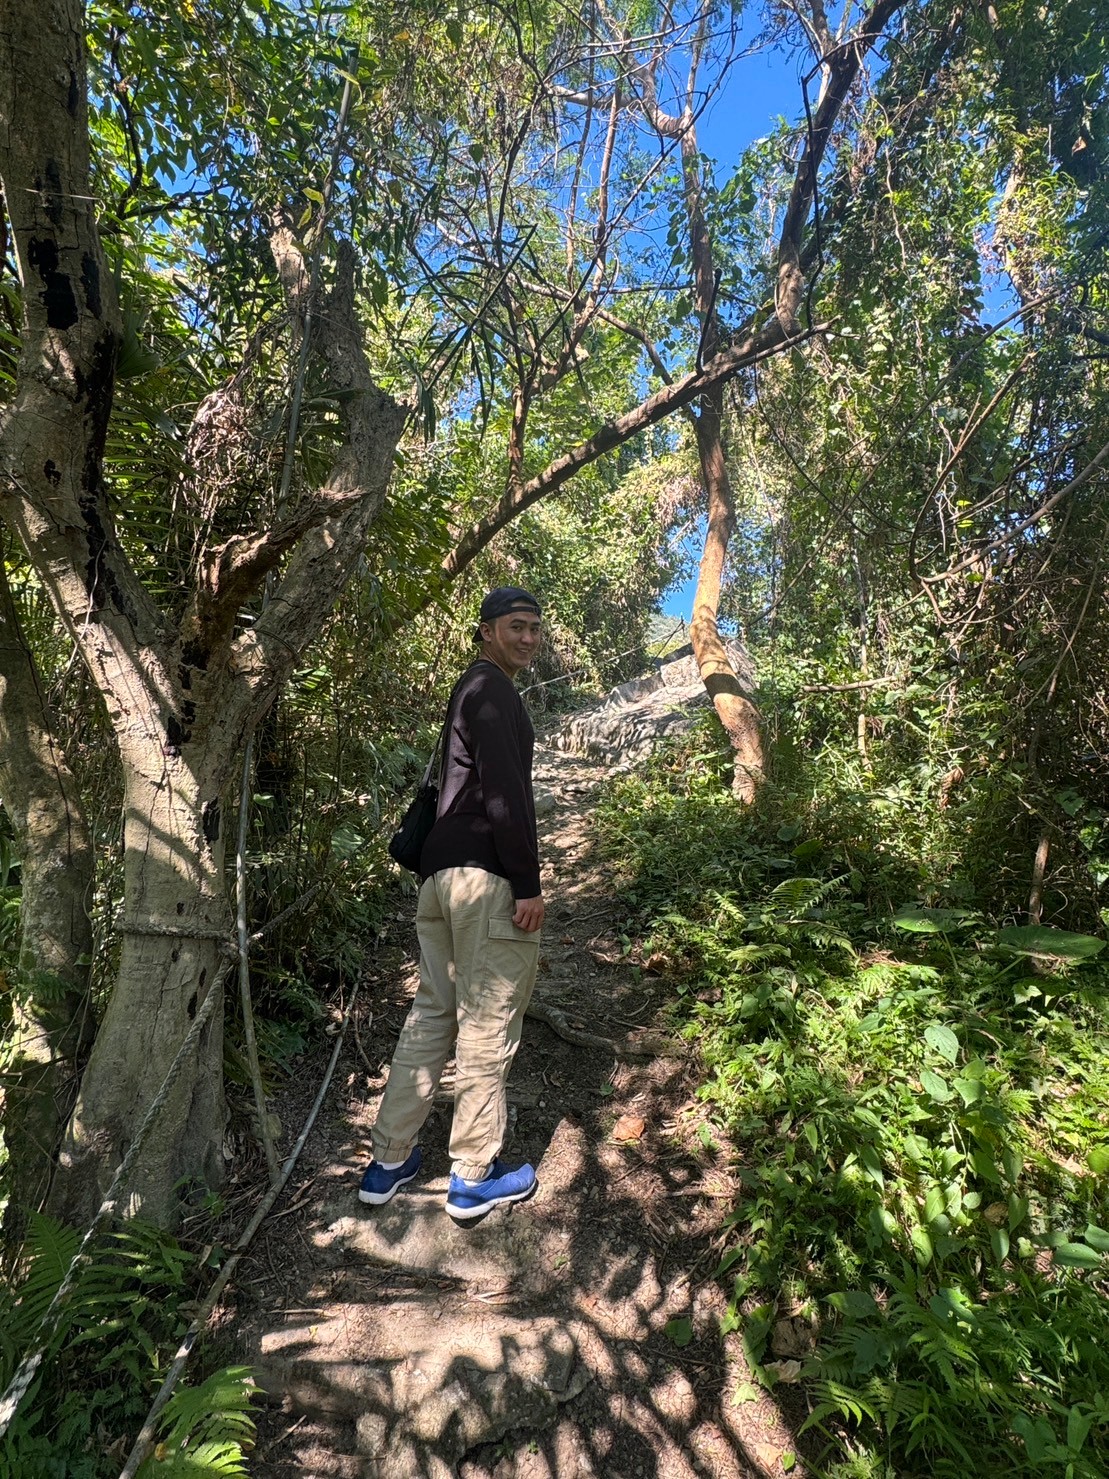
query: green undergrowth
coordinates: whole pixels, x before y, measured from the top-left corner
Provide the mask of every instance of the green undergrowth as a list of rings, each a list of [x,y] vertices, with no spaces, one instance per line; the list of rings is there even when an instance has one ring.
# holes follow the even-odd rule
[[[623,872],[629,934],[672,985],[676,1024],[698,1045],[705,1070],[701,1098],[738,1148],[741,1195],[728,1220],[728,1242],[719,1273],[731,1293],[729,1328],[741,1330],[750,1365],[763,1386],[800,1381],[807,1391],[810,1428],[827,1439],[821,1472],[843,1476],[1102,1475],[1109,1471],[1109,1065],[1108,973],[1097,936],[986,918],[969,901],[937,907],[944,880],[928,876],[927,796],[898,823],[855,791],[840,805],[826,781],[766,791],[751,810],[737,807],[726,788],[718,742],[706,727],[689,744],[609,787],[597,814],[601,843]]]
[[[117,1479],[192,1317],[197,1260],[167,1234],[134,1221],[103,1239],[86,1262],[29,1390],[0,1442],[0,1479]],[[200,1380],[181,1379],[158,1419],[155,1444],[138,1471],[138,1479],[218,1479],[247,1473],[246,1458],[255,1431],[249,1408],[255,1390],[245,1367],[225,1367]],[[6,1391],[24,1356],[37,1349],[38,1329],[80,1244],[80,1232],[36,1215],[31,1220],[17,1279],[0,1289],[0,1391]]]

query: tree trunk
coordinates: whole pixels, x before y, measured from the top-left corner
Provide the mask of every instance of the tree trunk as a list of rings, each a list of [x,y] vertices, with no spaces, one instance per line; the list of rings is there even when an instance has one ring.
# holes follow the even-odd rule
[[[124,835],[124,914],[117,926],[121,939],[119,965],[112,993],[95,1041],[62,1152],[53,1208],[73,1220],[82,1220],[95,1211],[209,990],[221,991],[232,928],[226,890],[220,801],[227,771],[195,773],[184,754],[167,758],[150,737],[125,756]],[[163,1224],[175,1218],[182,1181],[214,1188],[221,1183],[225,1110],[222,1080],[222,1004],[219,1000],[154,1125],[128,1189],[128,1210]]]
[[[700,398],[694,426],[707,503],[707,526],[692,614],[691,639],[701,678],[733,748],[733,795],[749,804],[766,773],[761,721],[755,705],[741,689],[718,633],[718,612],[727,553],[735,523],[735,511],[723,436],[723,388],[717,385]],[[712,235],[702,207],[702,169],[691,106],[681,120],[680,139],[695,285],[695,302],[702,326],[700,354],[714,356],[720,345],[720,326],[715,304],[716,287]]]
[[[723,383],[719,382],[704,388],[692,417],[707,503],[707,526],[692,614],[691,639],[701,679],[729,738],[733,752],[733,792],[741,801],[752,802],[765,770],[760,717],[751,699],[742,691],[718,632],[718,611],[728,547],[734,528],[735,513],[723,439]],[[696,80],[712,11],[706,4],[699,11],[683,111],[670,115],[659,104],[655,78],[663,56],[657,44],[649,64],[635,66],[629,75],[646,118],[662,139],[677,140],[681,155],[684,195],[694,281],[694,305],[701,328],[697,359],[697,373],[721,353],[720,323],[716,308],[717,281],[712,231],[703,207],[702,162],[696,135],[697,100]]]
[[[180,624],[160,609],[116,536],[102,468],[121,325],[114,283],[101,249],[90,182],[84,18],[81,0],[57,0],[45,10],[33,0],[7,0],[0,36],[0,172],[21,281],[22,333],[15,397],[0,409],[0,514],[17,535],[99,691],[114,732],[124,779],[125,878],[119,973],[85,1073],[49,1205],[75,1221],[87,1218],[119,1165],[206,997],[221,990],[221,963],[232,933],[223,872],[221,801],[241,746],[325,621],[363,550],[367,527],[382,506],[406,412],[372,383],[355,303],[353,251],[343,252],[313,335],[338,397],[337,448],[328,480],[276,518],[260,508],[258,525],[200,553],[198,578]],[[181,1183],[219,1183],[223,1153],[222,1020],[217,1009],[190,1055],[155,1124],[129,1183],[130,1206],[159,1221],[173,1222]],[[312,298],[308,274],[290,231],[275,232],[275,256],[295,319]],[[280,566],[272,601],[253,624],[243,627],[241,613]]]
[[[21,867],[20,948],[17,977],[11,984],[11,1058],[3,1100],[9,1203],[4,1220],[5,1241],[18,1241],[26,1213],[39,1207],[48,1189],[64,1124],[72,1107],[81,1052],[91,1043],[93,1027],[89,1014],[88,979],[92,940],[89,912],[94,880],[94,855],[73,775],[53,733],[53,724],[32,653],[28,648],[0,559],[0,795],[16,836]]]
[[[714,391],[702,399],[696,422],[696,436],[708,506],[706,537],[700,564],[692,614],[691,639],[701,678],[732,746],[734,759],[733,794],[743,802],[751,802],[766,772],[760,716],[754,703],[742,690],[719,635],[717,616],[727,551],[736,519],[721,430],[722,392]]]

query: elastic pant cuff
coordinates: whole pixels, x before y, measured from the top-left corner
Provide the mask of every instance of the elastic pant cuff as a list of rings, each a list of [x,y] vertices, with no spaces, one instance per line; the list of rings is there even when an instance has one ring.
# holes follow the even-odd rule
[[[402,1163],[407,1160],[415,1146],[414,1140],[406,1144],[399,1142],[379,1142],[371,1136],[371,1144],[373,1159],[379,1162],[393,1162]]]
[[[455,1163],[452,1168],[453,1174],[468,1182],[478,1182],[486,1179],[491,1169],[491,1162],[483,1162],[481,1163]]]

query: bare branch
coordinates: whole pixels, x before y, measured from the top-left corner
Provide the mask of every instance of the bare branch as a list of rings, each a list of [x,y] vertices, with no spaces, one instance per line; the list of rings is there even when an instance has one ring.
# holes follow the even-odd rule
[[[901,7],[904,0],[878,0],[851,39],[836,48],[829,66],[829,74],[796,173],[782,228],[779,245],[776,311],[787,335],[794,333],[796,316],[804,288],[804,275],[801,264],[801,244],[804,227],[815,195],[818,172],[836,119],[866,55],[880,37],[884,26]]]
[[[632,410],[600,427],[591,438],[564,454],[516,491],[508,490],[492,513],[466,531],[441,566],[447,581],[453,580],[510,520],[536,502],[560,488],[579,471],[639,433],[693,402],[700,396],[738,374],[743,369],[825,331],[828,326],[821,324],[787,339],[776,318],[762,330],[747,337],[742,343],[722,351],[699,371],[692,372],[651,395]]]
[[[1077,475],[1044,502],[1041,506],[979,552],[965,558],[938,575],[922,578],[923,585],[938,584],[968,569],[977,567],[991,555],[1009,546],[1024,533],[1044,518],[1074,491],[1082,485],[1109,460],[1109,442],[1107,442]]]

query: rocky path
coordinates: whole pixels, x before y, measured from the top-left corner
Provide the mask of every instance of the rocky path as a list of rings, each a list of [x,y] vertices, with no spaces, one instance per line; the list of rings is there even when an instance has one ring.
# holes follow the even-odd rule
[[[591,855],[588,802],[604,766],[541,748],[536,771],[549,908],[536,995],[544,1021],[529,1018],[511,1082],[512,1130],[506,1154],[536,1163],[542,1188],[534,1199],[461,1229],[442,1210],[448,1172],[449,1080],[425,1130],[423,1176],[385,1208],[365,1208],[355,1196],[377,1100],[414,980],[412,907],[394,923],[396,943],[380,950],[326,1110],[298,1166],[297,1183],[264,1226],[226,1316],[239,1357],[253,1364],[268,1395],[250,1473],[276,1479],[566,1479],[576,1476],[740,1479],[781,1474],[795,1444],[775,1405],[765,1398],[736,1405],[732,1397],[747,1375],[736,1339],[718,1334],[725,1301],[711,1277],[718,1258],[719,1228],[735,1190],[727,1157],[701,1135],[691,1062],[658,1019],[664,988],[626,960],[608,880]],[[582,1045],[582,1035],[618,1042],[621,1051]]]

